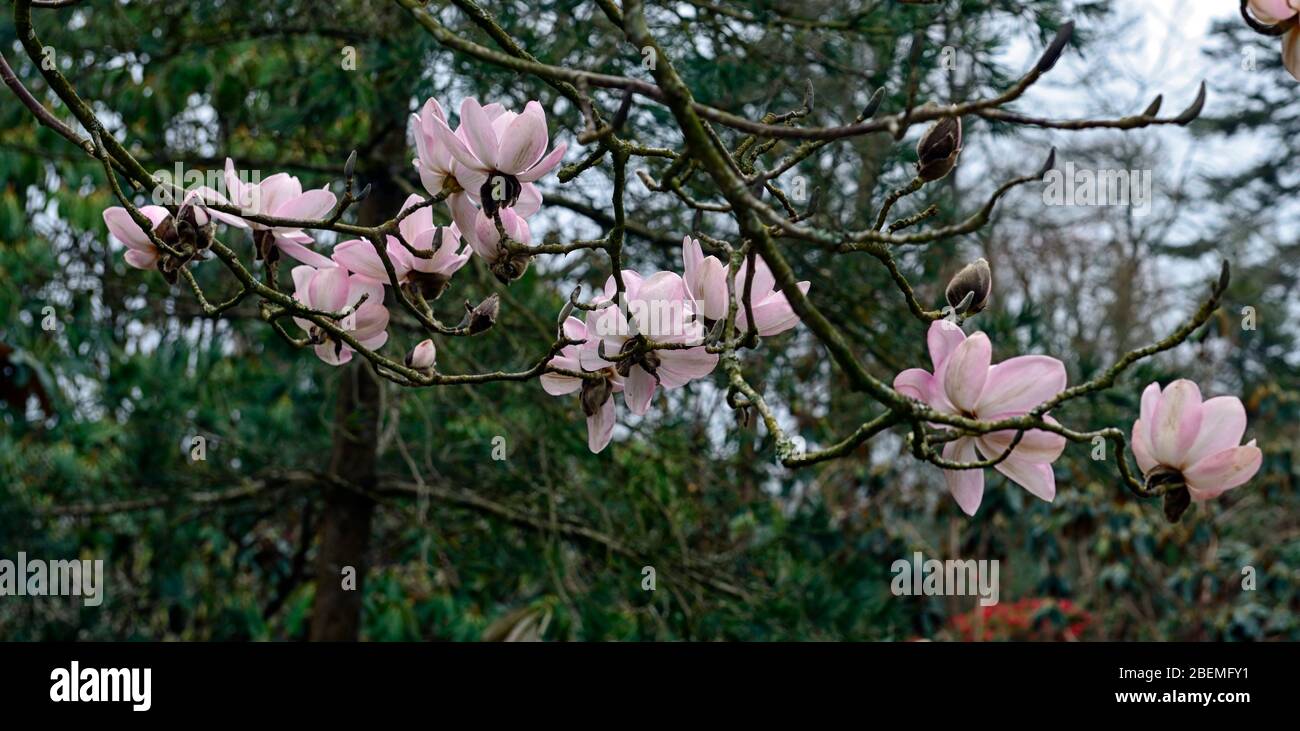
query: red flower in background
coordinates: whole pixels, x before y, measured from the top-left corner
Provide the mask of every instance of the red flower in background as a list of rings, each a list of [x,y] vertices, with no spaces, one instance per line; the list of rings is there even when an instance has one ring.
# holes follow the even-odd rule
[[[1057,599],[1042,597],[1023,598],[1012,604],[1000,604],[979,608],[952,618],[948,628],[963,641],[1078,641],[1092,622],[1091,615],[1067,599]]]

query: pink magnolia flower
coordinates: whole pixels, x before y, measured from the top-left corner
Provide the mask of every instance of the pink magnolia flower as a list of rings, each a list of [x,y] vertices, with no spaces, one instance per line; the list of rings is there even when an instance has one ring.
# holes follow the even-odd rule
[[[199,189],[203,198],[209,204],[228,204],[239,208],[243,216],[265,216],[288,219],[305,220],[322,219],[336,204],[336,196],[326,188],[304,191],[299,178],[283,173],[277,173],[255,184],[243,182],[237,173],[232,160],[227,157],[225,173],[226,197],[208,188]],[[269,232],[275,246],[295,260],[317,267],[333,266],[328,258],[308,248],[314,241],[299,227],[273,227],[246,220],[240,216],[212,210],[213,217],[233,226],[252,229],[256,234]]]
[[[411,268],[414,272],[449,277],[466,264],[471,256],[470,250],[462,246],[460,232],[456,225],[441,227],[434,224],[431,206],[424,206],[399,222],[398,228],[404,240],[418,251],[434,251],[432,258],[412,257]],[[422,201],[418,195],[410,195],[404,203],[401,210],[406,210]],[[434,244],[440,239],[440,243],[435,251]]]
[[[455,225],[472,251],[482,257],[499,280],[506,284],[521,276],[527,268],[529,260],[526,255],[512,255],[503,245],[494,220],[488,216],[484,210],[476,208],[465,196],[454,196],[449,200]],[[531,244],[531,232],[526,220],[509,209],[501,209],[498,213],[504,231],[510,239],[523,244]]]
[[[434,290],[439,294],[447,280],[470,259],[470,251],[460,246],[457,226],[439,227],[434,224],[431,209],[425,206],[404,218],[397,226],[402,237],[415,251],[434,251],[432,258],[423,258],[412,254],[394,235],[386,238],[386,252],[393,266],[399,286],[414,282],[431,283],[427,290]],[[388,285],[392,283],[383,262],[369,240],[355,239],[336,244],[332,256],[332,260],[350,271],[377,283]],[[423,201],[418,195],[411,195],[404,203],[401,210],[405,210]],[[433,246],[441,232],[441,242],[435,251]]]
[[[710,321],[725,318],[729,309],[727,278],[727,266],[714,256],[705,256],[698,241],[688,236],[683,241],[684,279],[690,294],[699,302],[701,314]],[[773,336],[794,327],[799,321],[785,294],[776,290],[775,280],[768,266],[760,257],[756,257],[753,280],[750,286],[750,301],[758,333],[762,336]],[[738,334],[748,330],[748,317],[743,305],[743,294],[748,272],[748,260],[737,271],[734,286],[738,306],[735,325]],[[810,281],[798,282],[799,290],[806,294],[810,287]]]
[[[337,321],[339,328],[349,333],[364,347],[371,350],[379,349],[387,340],[388,311],[383,304],[383,287],[370,279],[356,275],[349,275],[345,269],[331,265],[320,269],[307,265],[296,266],[291,272],[295,287],[294,298],[309,308],[334,313],[356,305],[364,294],[368,298],[348,316]],[[332,365],[341,365],[350,361],[354,351],[349,345],[305,318],[295,317],[295,322],[308,334],[317,355],[323,361]]]
[[[466,97],[460,107],[460,127],[453,133],[436,108],[420,118],[422,126],[431,120],[433,137],[458,164],[450,172],[472,199],[484,206],[489,216],[499,208],[523,207],[517,214],[525,217],[536,211],[534,204],[540,205],[541,197],[530,184],[554,169],[562,159],[567,146],[561,142],[548,155],[549,134],[544,110],[537,101],[528,102],[522,115],[507,111],[497,105],[481,106],[475,98]]]
[[[331,259],[341,267],[370,282],[381,285],[390,285],[391,281],[380,257],[369,240],[361,239],[353,239],[336,244]],[[396,237],[388,236],[386,240],[386,252],[393,266],[399,285],[407,282],[414,257],[402,246]]]
[[[1066,372],[1063,363],[1053,357],[1034,355],[1016,357],[991,365],[992,345],[983,331],[967,337],[956,324],[942,320],[932,323],[927,338],[934,374],[918,368],[905,370],[894,379],[894,388],[900,393],[923,402],[939,412],[989,421],[1023,415],[1066,388]],[[1062,453],[1066,440],[1060,435],[1040,430],[1027,431],[1012,453],[994,468],[1036,496],[1050,502],[1055,497],[1055,478],[1050,464]],[[942,454],[946,460],[964,462],[977,461],[977,453],[985,459],[998,458],[1010,445],[1017,432],[1010,430],[960,437],[946,444]],[[963,512],[973,516],[981,501],[984,487],[983,469],[944,470],[945,481]]]
[[[600,453],[609,443],[616,420],[617,412],[613,395],[624,390],[624,380],[613,367],[600,370],[605,380],[589,380],[554,372],[547,372],[541,376],[541,385],[548,394],[562,396],[580,392],[580,403],[586,416],[589,448],[592,453]],[[580,345],[566,345],[549,364],[554,367],[571,371],[581,371]],[[574,317],[568,317],[563,325],[564,335],[573,340],[586,340],[588,333],[586,323]]]
[[[452,194],[448,200],[464,195],[478,203],[483,184],[482,175],[471,170],[463,170],[447,146],[440,141],[435,130],[437,123],[447,127],[446,116],[440,104],[431,97],[426,103],[421,113],[412,115],[415,125],[414,136],[418,153],[414,163],[425,189],[433,196],[442,191],[448,178],[454,179],[466,192]],[[543,197],[532,182],[523,182],[520,187],[519,198],[512,208],[517,215],[527,218],[540,210]],[[482,107],[484,114],[493,122],[506,113],[502,105],[494,103]],[[455,136],[468,148],[469,143],[463,123],[455,132]]]
[[[1254,441],[1240,445],[1247,423],[1244,406],[1238,398],[1229,396],[1216,397],[1203,401],[1197,384],[1185,379],[1172,381],[1163,391],[1155,381],[1144,390],[1141,400],[1141,414],[1132,427],[1132,450],[1140,468],[1146,476],[1161,468],[1181,474],[1192,500],[1207,501],[1246,482],[1259,471],[1263,454]]]
[[[661,271],[644,280],[634,272],[626,270],[621,273],[626,289],[623,302],[587,313],[587,343],[580,349],[579,358],[584,371],[598,371],[611,367],[624,378],[624,396],[630,411],[639,415],[647,412],[658,386],[670,391],[711,373],[718,363],[719,357],[702,346],[706,331],[695,310],[696,305],[681,277],[677,273]],[[701,343],[700,347],[649,350],[642,352],[640,348],[647,338],[655,343],[674,344]],[[612,301],[616,295],[616,283],[611,275],[605,286],[604,295],[596,301]],[[612,357],[626,351],[636,354],[613,362],[600,356],[601,344],[606,355]]]
[[[162,252],[155,247],[147,233],[141,229],[125,208],[116,206],[104,209],[102,216],[111,234],[127,247],[123,257],[127,264],[135,268],[144,270],[155,269]],[[161,206],[148,205],[140,208],[140,212],[150,220],[155,230],[171,215],[167,209]]]

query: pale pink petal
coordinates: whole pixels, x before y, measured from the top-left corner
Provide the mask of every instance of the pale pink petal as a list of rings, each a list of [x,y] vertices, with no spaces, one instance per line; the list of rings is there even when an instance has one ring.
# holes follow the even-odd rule
[[[615,399],[611,396],[594,415],[587,418],[588,444],[590,451],[594,453],[600,453],[608,444],[612,435],[613,428],[616,422],[616,413]]]
[[[535,182],[559,165],[562,160],[567,149],[567,143],[558,143],[554,149],[532,167],[516,176],[520,182]]]
[[[315,346],[314,350],[318,357],[325,363],[336,366],[346,364],[352,359],[353,351],[345,345],[340,348],[332,342],[326,342]]]
[[[1067,377],[1064,364],[1059,360],[1047,356],[1031,355],[1012,358],[992,366],[988,373],[988,378],[976,409],[980,415],[1004,412],[1026,412],[1055,396],[1065,389]]]
[[[1064,437],[1055,433],[1042,430],[1029,430],[1024,434],[1011,456],[1021,461],[1047,463],[1054,462],[1062,453],[1068,441]],[[1009,447],[1017,432],[1013,430],[1004,430],[983,435],[978,438],[979,446],[989,458],[997,457]],[[1052,417],[1044,417],[1048,423],[1058,424]],[[1003,416],[987,417],[991,420],[998,420]]]
[[[1202,403],[1202,419],[1196,440],[1188,450],[1182,463],[1173,467],[1187,467],[1215,453],[1239,445],[1247,427],[1247,416],[1242,402],[1236,397],[1225,396],[1208,399]]]
[[[320,220],[333,209],[337,200],[333,193],[324,189],[314,189],[293,198],[289,199],[278,206],[271,215],[280,218],[299,220]]]
[[[954,406],[963,413],[974,414],[977,407],[988,376],[991,357],[991,344],[987,336],[982,332],[977,332],[959,345],[943,365],[939,377],[943,384],[945,393]]]
[[[532,167],[545,153],[548,142],[548,133],[545,115],[537,101],[528,101],[524,112],[516,117],[509,125],[500,141],[500,147],[497,157],[497,170],[510,175],[515,175]]]
[[[665,350],[657,351],[660,361],[658,372],[665,389],[676,388],[690,381],[708,376],[716,367],[720,356],[715,353],[709,353],[704,347],[681,350]]]
[[[522,218],[526,218],[535,214],[540,210],[543,200],[542,196],[534,184],[528,183],[524,183],[521,188],[521,192],[517,201],[511,209],[516,215]]]
[[[657,384],[653,376],[639,366],[633,366],[625,381],[625,388],[624,397],[631,412],[638,415],[644,415],[648,410],[654,395]]]
[[[994,466],[1000,472],[1035,496],[1048,502],[1053,502],[1056,491],[1055,477],[1050,464],[1028,460],[1019,459],[1013,455]],[[990,459],[998,455],[986,453],[985,458]]]
[[[752,308],[757,330],[760,335],[766,337],[777,335],[796,326],[801,321],[783,293],[776,293],[768,296],[761,304],[755,303]],[[737,329],[742,331],[747,329],[747,317],[742,304],[738,304]],[[801,291],[806,294],[811,285],[807,281],[796,283]]]
[[[289,238],[276,235],[275,242],[282,252],[297,261],[318,268],[334,267],[334,262],[330,259],[319,253],[308,248],[298,241]]]
[[[543,374],[539,379],[545,392],[554,396],[561,396],[577,392],[583,386],[583,379],[557,373],[548,372]],[[579,370],[576,360],[557,357],[551,361],[551,365],[568,370]]]
[[[292,199],[299,197],[303,193],[300,181],[295,176],[291,176],[285,173],[277,173],[262,181],[250,191],[253,197],[252,205],[257,213],[271,215],[284,204]]]
[[[1140,402],[1140,420],[1143,424],[1147,439],[1147,446],[1151,447],[1151,426],[1154,422],[1156,410],[1162,396],[1158,382],[1152,382],[1143,391]]]
[[[1142,419],[1137,419],[1133,426],[1131,436],[1131,447],[1141,472],[1145,475],[1158,465],[1151,453],[1151,446],[1147,427]]]
[[[104,210],[102,214],[103,219],[111,234],[129,248],[144,252],[153,252],[155,248],[146,232],[142,230],[124,207],[111,207]],[[166,209],[159,206],[145,206],[141,211],[153,224],[155,228],[167,215]],[[160,210],[162,215],[157,215]]]
[[[451,130],[444,120],[434,119],[431,128],[437,142],[442,145],[461,166],[483,172],[488,170],[484,163],[479,160],[463,139]],[[466,129],[463,121],[460,129]],[[457,174],[458,180],[460,170]]]
[[[159,254],[155,252],[149,252],[136,249],[127,249],[124,253],[124,258],[127,264],[135,268],[146,270],[154,268],[159,258]]]
[[[483,166],[490,170],[498,169],[498,155],[499,149],[497,136],[492,127],[492,121],[487,116],[477,100],[472,97],[468,97],[463,100],[460,110],[461,128],[476,159]],[[474,167],[473,162],[464,162],[468,165]]]
[[[927,334],[927,344],[935,374],[939,372],[940,367],[957,347],[966,340],[966,336],[959,326],[949,320],[936,320],[931,325]]]
[[[1182,472],[1193,499],[1199,501],[1211,499],[1250,480],[1260,469],[1262,462],[1262,453],[1253,440],[1246,445],[1229,448],[1204,458]]]
[[[1163,392],[1152,422],[1149,426],[1153,450],[1152,455],[1159,463],[1173,467],[1182,464],[1185,456],[1197,438],[1202,418],[1201,395],[1195,382],[1180,378],[1167,386]]]
[[[893,388],[900,393],[923,403],[928,403],[933,375],[926,370],[912,367],[898,374],[893,383]]]
[[[336,312],[346,306],[349,289],[349,281],[347,271],[340,267],[331,267],[318,270],[309,283],[308,290],[311,308],[328,312]]]
[[[984,486],[983,469],[951,470],[944,469],[943,473],[949,489],[962,511],[968,515],[973,516],[981,503]],[[946,444],[943,450],[944,459],[954,462],[971,462],[976,460],[975,439],[963,437]]]

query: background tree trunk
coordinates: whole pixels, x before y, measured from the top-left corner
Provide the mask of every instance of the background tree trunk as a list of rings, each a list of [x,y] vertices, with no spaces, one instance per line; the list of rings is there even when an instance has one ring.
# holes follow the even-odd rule
[[[364,584],[374,508],[373,500],[352,490],[326,485],[316,567],[316,585],[309,639],[313,641],[356,641],[359,637]],[[334,420],[330,473],[353,485],[369,490],[375,486],[380,413],[379,399],[381,384],[369,364],[355,358],[341,373]],[[405,197],[388,172],[389,161],[403,159],[404,129],[399,125],[387,132],[369,165],[358,165],[358,172],[368,168],[380,173],[376,179],[356,182],[360,187],[369,181],[373,190],[358,206],[358,222],[364,226],[382,223],[400,210]],[[348,566],[355,569],[355,586],[343,587],[343,569]]]

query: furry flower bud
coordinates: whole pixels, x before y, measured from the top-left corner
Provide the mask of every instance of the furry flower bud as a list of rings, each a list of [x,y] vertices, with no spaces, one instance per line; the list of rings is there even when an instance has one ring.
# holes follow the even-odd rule
[[[946,117],[934,123],[921,138],[917,147],[917,174],[923,181],[930,182],[939,180],[949,174],[955,166],[962,147],[962,124],[960,118]]]

